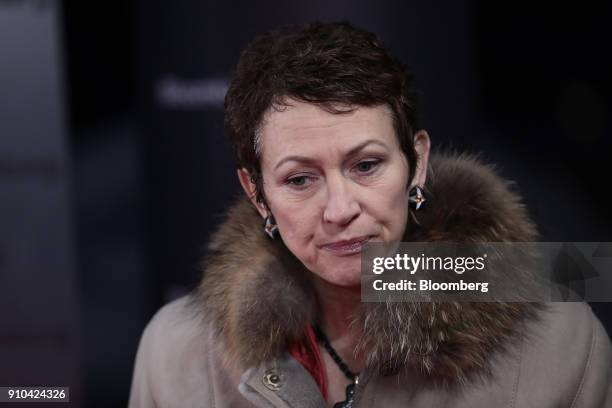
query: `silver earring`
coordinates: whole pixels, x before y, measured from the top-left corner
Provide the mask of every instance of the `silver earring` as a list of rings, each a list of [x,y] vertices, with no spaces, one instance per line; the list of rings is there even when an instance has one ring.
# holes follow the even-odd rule
[[[415,186],[413,187],[412,187],[409,193],[409,204],[412,209],[416,211],[420,209],[423,205],[426,200],[424,194],[420,186]]]
[[[270,238],[271,239],[275,239],[278,234],[279,234],[278,230],[278,226],[277,226],[273,216],[272,215],[268,215],[264,220],[263,227],[264,231]]]

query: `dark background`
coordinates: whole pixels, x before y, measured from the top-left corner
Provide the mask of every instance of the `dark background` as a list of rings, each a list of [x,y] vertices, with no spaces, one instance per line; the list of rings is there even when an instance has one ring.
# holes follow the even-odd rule
[[[329,1],[215,2],[140,0],[113,2],[0,0],[0,226],[5,232],[0,241],[0,351],[9,365],[0,363],[0,384],[71,384],[74,406],[103,407],[126,406],[135,353],[143,327],[161,305],[190,291],[199,281],[198,263],[207,240],[231,199],[239,192],[230,152],[222,133],[222,104],[229,71],[248,40],[258,33],[285,23],[346,20],[379,35],[390,50],[411,67],[417,78],[423,122],[435,146],[482,153],[483,160],[497,164],[501,175],[516,181],[545,241],[612,241],[609,201],[612,127],[612,63],[609,50],[612,15],[609,6],[514,3],[505,5],[484,1],[419,3],[411,1]],[[603,302],[592,306],[609,331],[612,327],[612,308]]]

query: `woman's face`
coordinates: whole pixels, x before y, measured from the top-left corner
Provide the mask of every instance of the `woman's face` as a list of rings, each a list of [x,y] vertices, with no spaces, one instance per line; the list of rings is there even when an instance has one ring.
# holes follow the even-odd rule
[[[407,223],[409,166],[395,135],[390,111],[386,106],[360,107],[350,113],[342,114],[329,113],[311,104],[290,100],[291,106],[281,111],[271,109],[265,117],[260,136],[260,157],[266,202],[276,221],[283,241],[290,251],[311,271],[329,283],[344,286],[360,285],[360,248],[367,242],[391,242],[401,240]],[[413,184],[423,185],[429,148],[429,138],[423,130],[415,137],[417,153],[421,156]],[[239,176],[246,193],[251,194],[254,187],[245,171],[240,169]],[[265,207],[256,202],[262,217],[268,215]]]

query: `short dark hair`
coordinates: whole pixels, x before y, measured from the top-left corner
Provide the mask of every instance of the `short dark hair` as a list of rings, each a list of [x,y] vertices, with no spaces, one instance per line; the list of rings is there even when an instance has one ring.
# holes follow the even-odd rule
[[[246,168],[257,187],[257,200],[264,203],[260,161],[256,147],[257,133],[265,113],[269,108],[286,106],[289,98],[317,105],[329,112],[340,114],[347,112],[346,108],[339,107],[388,105],[392,113],[395,131],[401,148],[409,163],[410,179],[414,176],[416,164],[416,153],[414,149],[413,134],[418,129],[413,76],[401,62],[389,54],[375,34],[354,27],[345,22],[337,23],[315,23],[285,26],[259,35],[253,39],[241,53],[238,63],[233,72],[225,99],[225,131],[230,140],[238,168]]]

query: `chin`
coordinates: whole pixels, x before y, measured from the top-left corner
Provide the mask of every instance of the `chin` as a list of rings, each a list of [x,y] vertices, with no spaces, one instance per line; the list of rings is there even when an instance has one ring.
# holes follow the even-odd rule
[[[322,279],[331,284],[344,287],[351,287],[360,286],[361,282],[361,271],[359,261],[356,266],[352,261],[349,265],[335,265],[335,266],[326,268],[326,273],[319,275]]]

